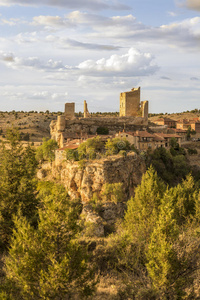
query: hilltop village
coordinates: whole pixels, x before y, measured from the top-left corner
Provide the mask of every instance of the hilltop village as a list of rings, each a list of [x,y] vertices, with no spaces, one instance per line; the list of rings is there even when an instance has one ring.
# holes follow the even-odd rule
[[[148,113],[149,101],[141,101],[140,91],[140,87],[134,88],[130,91],[121,93],[120,96],[119,117],[93,117],[89,112],[86,100],[84,100],[84,111],[83,118],[75,117],[75,102],[65,104],[65,111],[63,115],[58,116],[56,120],[51,121],[50,130],[51,138],[57,141],[59,147],[56,151],[56,164],[59,164],[65,157],[65,151],[68,149],[74,150],[78,148],[80,144],[88,139],[96,137],[97,135],[104,141],[115,137],[125,139],[139,151],[147,151],[149,148],[153,150],[160,147],[166,148],[170,148],[170,141],[173,137],[178,142],[180,146],[187,141],[188,135],[193,134],[193,140],[200,138],[200,118],[195,118],[191,120],[184,119],[178,120],[174,120],[170,118],[161,117],[150,122],[148,119]]]

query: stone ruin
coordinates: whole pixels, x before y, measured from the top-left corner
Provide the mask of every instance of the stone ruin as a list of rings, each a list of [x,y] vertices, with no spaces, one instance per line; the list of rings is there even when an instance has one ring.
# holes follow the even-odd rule
[[[131,91],[122,93],[120,95],[120,104],[119,117],[91,117],[89,113],[87,103],[84,99],[84,117],[82,118],[75,117],[75,102],[65,104],[65,111],[64,115],[58,116],[57,120],[52,121],[50,125],[51,134],[51,138],[56,140],[61,148],[67,140],[80,138],[84,135],[95,135],[98,127],[104,127],[108,128],[110,134],[114,134],[119,131],[123,131],[124,128],[129,131],[134,131],[144,127],[148,125],[148,101],[140,101],[140,88],[133,88]]]

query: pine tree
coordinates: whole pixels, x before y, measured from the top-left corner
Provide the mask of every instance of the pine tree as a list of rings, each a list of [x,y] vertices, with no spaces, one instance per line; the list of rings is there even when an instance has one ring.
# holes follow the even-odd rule
[[[170,189],[169,192],[171,198],[173,202],[175,211],[176,219],[179,225],[182,225],[191,219],[195,214],[195,203],[197,203],[198,195],[198,190],[196,184],[195,186],[194,178],[193,178],[191,174],[187,175],[186,179],[182,181],[182,183],[177,185],[176,187]]]
[[[178,260],[174,249],[173,244],[178,235],[178,227],[175,220],[174,215],[174,211],[173,204],[167,192],[164,197],[160,206],[160,212],[158,220],[155,225],[153,232],[152,232],[146,255],[147,259],[147,264],[146,264],[149,275],[151,277],[152,281],[154,287],[161,295],[166,293],[166,291],[172,282],[175,270],[178,266]]]
[[[5,270],[8,289],[7,289],[9,297],[13,297],[17,291],[21,298],[29,300],[34,299],[73,299],[74,295],[79,294],[81,298],[92,293],[95,284],[92,277],[92,273],[88,266],[87,259],[88,259],[86,247],[78,243],[76,236],[80,230],[77,222],[80,212],[80,205],[71,203],[63,186],[48,183],[44,183],[40,188],[39,197],[42,199],[39,210],[39,220],[37,229],[33,228],[24,217],[20,216],[15,218],[15,228],[11,243],[10,251],[5,261]]]
[[[154,169],[150,167],[143,176],[141,183],[135,190],[135,197],[128,201],[127,207],[127,211],[125,215],[124,222],[124,226],[131,236],[136,237],[146,242],[149,238],[152,232],[154,225],[157,221],[160,203],[166,188],[165,184],[162,181],[158,176]]]
[[[8,144],[2,144],[0,151],[1,158],[0,177],[0,248],[3,249],[8,246],[10,236],[12,232],[13,224],[12,217],[18,210],[20,208],[24,216],[33,221],[36,211],[37,200],[35,194],[37,181],[36,183],[35,175],[37,167],[37,163],[35,159],[35,152],[29,145],[27,148],[23,148],[19,140],[19,132],[14,129],[7,131]]]

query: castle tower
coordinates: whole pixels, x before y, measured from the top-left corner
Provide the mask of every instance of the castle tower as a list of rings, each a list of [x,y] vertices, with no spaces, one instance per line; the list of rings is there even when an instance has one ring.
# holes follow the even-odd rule
[[[65,116],[63,115],[59,116],[57,118],[57,130],[60,131],[64,131],[65,129]]]
[[[119,116],[121,117],[125,116],[127,117],[131,117],[138,116],[140,109],[140,87],[136,88],[133,88],[131,91],[127,92],[120,93],[120,112]]]
[[[85,99],[84,101],[84,118],[90,117],[89,116],[89,112],[87,107],[87,103]]]
[[[148,101],[141,101],[141,106],[142,116],[146,122],[147,120],[148,122]]]
[[[75,103],[73,102],[71,103],[65,103],[65,118],[68,119],[73,119],[75,116]]]

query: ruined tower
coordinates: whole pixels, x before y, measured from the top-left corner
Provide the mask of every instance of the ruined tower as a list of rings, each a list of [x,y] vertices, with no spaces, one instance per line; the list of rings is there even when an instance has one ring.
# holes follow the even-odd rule
[[[65,118],[68,119],[73,119],[75,116],[75,103],[73,102],[69,103],[65,103]]]
[[[87,103],[85,99],[84,101],[84,118],[90,117],[89,116],[89,112],[87,107]]]
[[[140,109],[140,87],[136,88],[133,88],[131,91],[127,92],[120,93],[120,117],[126,116],[127,117],[131,117],[138,116]]]
[[[59,116],[57,118],[57,130],[60,131],[64,131],[65,129],[65,116],[63,115]]]
[[[148,101],[141,101],[141,106],[142,116],[146,122],[147,120],[148,122]]]

